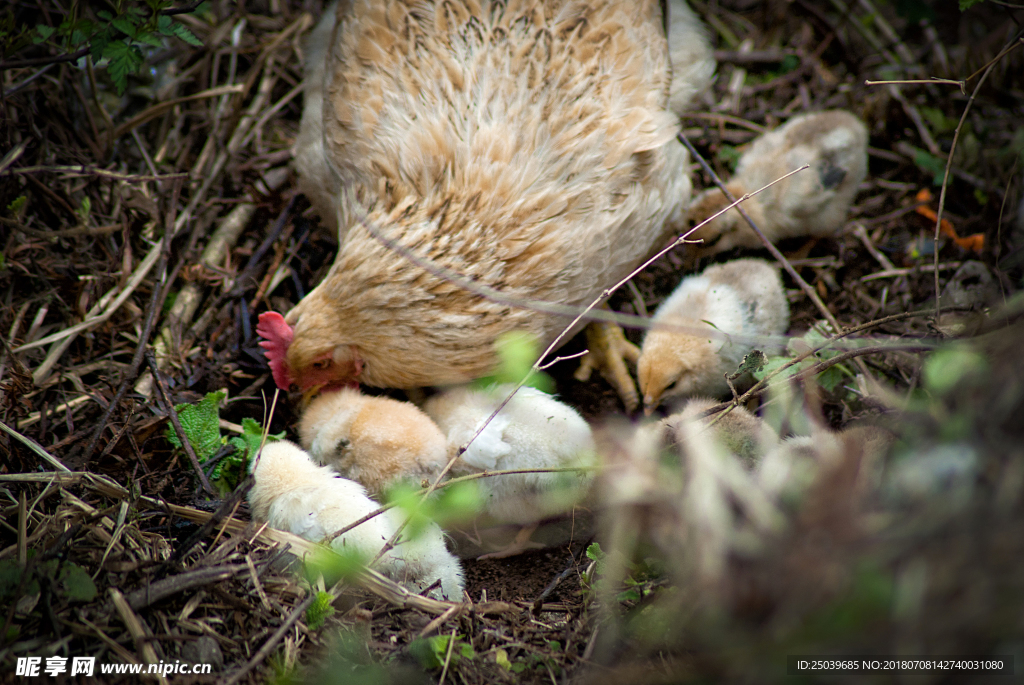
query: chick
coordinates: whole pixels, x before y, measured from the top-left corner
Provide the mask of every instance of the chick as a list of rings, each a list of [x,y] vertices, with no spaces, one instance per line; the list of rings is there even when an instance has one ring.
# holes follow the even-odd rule
[[[707,268],[702,274],[685,278],[653,316],[652,323],[687,326],[692,332],[653,328],[646,336],[638,363],[638,379],[646,413],[650,414],[664,396],[697,395],[722,396],[730,391],[724,375],[735,371],[745,355],[757,347],[763,351],[776,347],[764,338],[784,334],[789,324],[789,307],[778,271],[762,259],[742,259]],[[706,337],[698,333],[696,329],[705,329],[712,333]]]
[[[594,440],[590,427],[574,409],[533,388],[525,387],[519,389],[509,402],[472,442],[452,468],[452,475],[466,475],[485,471],[566,467],[588,467],[594,462]],[[479,484],[484,494],[486,511],[496,522],[526,525],[511,546],[491,557],[510,556],[526,549],[537,522],[547,517],[570,510],[586,493],[593,478],[588,471],[510,474],[480,479]],[[448,390],[427,400],[423,408],[446,435],[450,449],[456,450],[470,440],[515,386],[504,384],[480,390],[464,386]]]
[[[447,442],[444,435],[434,422],[413,404],[384,397],[367,396],[352,388],[346,388],[339,391],[323,393],[312,400],[303,414],[299,426],[300,443],[318,463],[334,467],[339,473],[360,483],[376,496],[380,496],[390,486],[401,480],[413,480],[418,486],[421,480],[436,478],[448,461]]]
[[[776,184],[744,202],[742,206],[769,240],[774,243],[785,238],[806,235],[821,237],[829,236],[844,222],[849,208],[866,173],[868,136],[865,125],[850,112],[836,110],[797,116],[779,128],[757,138],[739,161],[734,179],[725,186],[736,199],[765,185],[806,164],[811,166]],[[738,247],[755,248],[762,246],[762,242],[736,209],[732,209],[696,231],[689,238],[704,242],[693,247],[692,256],[705,256]],[[705,191],[694,199],[689,211],[691,223],[697,225],[731,203],[719,188]]]
[[[672,439],[677,441],[684,438],[680,429],[682,422],[693,421],[706,427],[704,431],[730,453],[740,458],[745,466],[752,468],[759,464],[766,454],[779,444],[779,436],[766,422],[743,407],[737,406],[728,411],[708,416],[702,416],[707,410],[719,403],[714,400],[706,398],[691,398],[682,409],[664,420]]]
[[[261,453],[249,466],[255,480],[248,497],[253,518],[268,523],[271,527],[293,533],[315,543],[379,508],[358,483],[340,477],[332,468],[315,465],[307,453],[290,441],[266,443]],[[462,599],[463,577],[459,561],[447,551],[440,528],[431,523],[416,539],[405,539],[382,556],[379,563],[383,573],[419,593],[440,579],[440,587],[430,592],[435,598]],[[392,536],[402,522],[402,515],[396,510],[390,510],[363,523],[330,542],[336,552],[353,552],[371,560]]]

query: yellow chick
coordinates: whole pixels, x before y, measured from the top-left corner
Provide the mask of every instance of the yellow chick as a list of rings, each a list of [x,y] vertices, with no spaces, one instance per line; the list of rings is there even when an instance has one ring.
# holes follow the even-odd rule
[[[388,398],[364,395],[355,389],[346,388],[339,391],[323,393],[311,401],[302,416],[298,429],[302,446],[309,451],[316,462],[334,467],[339,473],[360,483],[376,496],[380,496],[386,488],[401,480],[412,480],[418,485],[422,479],[433,479],[441,472],[448,460],[447,440],[434,422],[413,404]]]
[[[590,426],[574,409],[531,387],[522,387],[474,440],[452,468],[453,477],[486,471],[570,467],[587,467],[593,464],[595,446]],[[526,525],[509,548],[490,556],[495,557],[510,556],[525,549],[539,520],[570,510],[584,497],[593,477],[588,471],[510,474],[480,479],[479,484],[484,494],[486,511],[496,522]],[[427,400],[423,409],[437,424],[446,436],[451,450],[456,450],[469,441],[515,387],[506,383],[481,390],[466,386],[450,389]]]
[[[782,126],[757,138],[739,161],[734,179],[725,186],[736,199],[765,185],[806,164],[810,166],[744,202],[742,206],[769,240],[774,243],[782,239],[806,235],[826,238],[845,222],[848,210],[867,171],[868,130],[857,117],[847,111],[835,110],[797,116]],[[763,246],[761,241],[736,209],[732,209],[692,234],[691,239],[702,239],[703,243],[693,246],[692,255],[696,257],[710,255],[737,247],[754,248]],[[690,222],[697,225],[731,203],[719,188],[711,188],[698,195],[690,205]]]
[[[701,415],[719,402],[706,398],[691,398],[682,410],[666,418],[664,422],[674,440],[682,439],[680,428],[681,423],[687,421],[696,421],[701,425],[706,426],[705,432],[731,453],[739,457],[748,468],[752,468],[758,464],[770,450],[774,449],[779,443],[779,437],[775,430],[760,418],[741,406],[737,406],[728,411],[705,417]]]
[[[266,521],[273,528],[290,532],[310,541],[317,542],[378,509],[380,505],[368,497],[364,488],[356,482],[342,478],[331,467],[317,466],[301,448],[288,441],[266,443],[259,457],[249,464],[255,481],[248,497],[253,520]],[[446,549],[441,530],[433,523],[413,539],[404,539],[380,558],[379,567],[384,574],[419,593],[440,580],[440,587],[430,592],[437,599],[462,600],[463,578],[460,562]],[[363,523],[331,541],[331,548],[340,553],[354,553],[369,561],[376,555],[402,523],[402,514],[396,510],[390,510]]]
[[[765,338],[784,334],[789,325],[789,308],[778,270],[763,260],[743,259],[709,267],[701,274],[685,278],[652,317],[653,323],[688,327],[688,332],[654,328],[646,334],[638,364],[638,379],[646,413],[650,414],[665,396],[703,395],[720,396],[730,392],[724,375],[735,372],[744,356],[756,347],[764,351],[777,345]],[[699,329],[708,330],[708,335],[700,334]]]

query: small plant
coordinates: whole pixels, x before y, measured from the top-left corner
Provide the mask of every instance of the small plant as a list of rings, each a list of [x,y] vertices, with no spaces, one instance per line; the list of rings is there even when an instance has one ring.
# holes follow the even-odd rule
[[[332,605],[333,598],[329,592],[319,591],[315,598],[306,611],[306,624],[310,629],[315,631],[320,629],[324,625],[325,621],[337,612]]]
[[[219,404],[226,397],[224,392],[214,392],[208,394],[196,404],[182,404],[174,406],[183,430],[201,465],[211,460],[227,445],[234,449],[218,461],[209,474],[210,481],[223,493],[231,492],[245,474],[249,458],[257,452],[263,436],[263,429],[259,423],[247,417],[242,420],[243,434],[229,439],[222,436],[220,431]],[[182,444],[172,426],[168,425],[165,434],[169,442],[176,448],[182,448]],[[268,441],[279,440],[286,436],[282,433],[267,436]]]
[[[162,47],[166,38],[176,38],[195,46],[201,46],[201,42],[188,28],[174,19],[174,15],[202,7],[182,11],[173,9],[173,0],[144,0],[141,7],[123,0],[109,3],[113,11],[99,10],[92,19],[82,16],[82,6],[71,2],[71,9],[61,17],[59,11],[50,15],[62,19],[56,27],[40,24],[33,27],[20,25],[10,7],[0,21],[0,48],[5,59],[31,45],[47,45],[57,49],[61,54],[53,61],[63,61],[88,55],[95,61],[106,60],[107,71],[119,95],[127,89],[128,75],[140,72],[145,60],[143,46]]]
[[[447,659],[452,664],[456,664],[463,660],[473,660],[477,654],[471,644],[461,641],[465,636],[457,634],[454,637],[454,644],[452,644],[453,635],[447,634],[413,640],[409,645],[409,653],[425,668],[441,668]],[[451,653],[449,658],[449,649],[451,645]]]

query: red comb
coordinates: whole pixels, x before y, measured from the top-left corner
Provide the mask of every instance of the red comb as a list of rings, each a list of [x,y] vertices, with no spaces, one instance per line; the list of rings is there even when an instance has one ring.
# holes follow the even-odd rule
[[[287,391],[290,387],[293,380],[286,362],[286,352],[293,339],[294,332],[279,313],[271,311],[262,313],[258,318],[257,334],[265,339],[258,344],[265,350],[265,355],[277,386],[281,389]]]

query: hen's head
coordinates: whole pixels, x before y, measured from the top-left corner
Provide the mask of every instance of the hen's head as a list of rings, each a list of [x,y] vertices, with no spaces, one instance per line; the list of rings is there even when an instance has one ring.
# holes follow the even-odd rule
[[[362,368],[362,362],[357,349],[350,345],[330,345],[321,343],[319,336],[301,336],[296,338],[294,330],[278,312],[266,312],[260,315],[257,332],[264,340],[259,343],[264,350],[276,384],[281,389],[286,391],[295,384],[303,391],[321,388],[337,388],[357,384]]]

